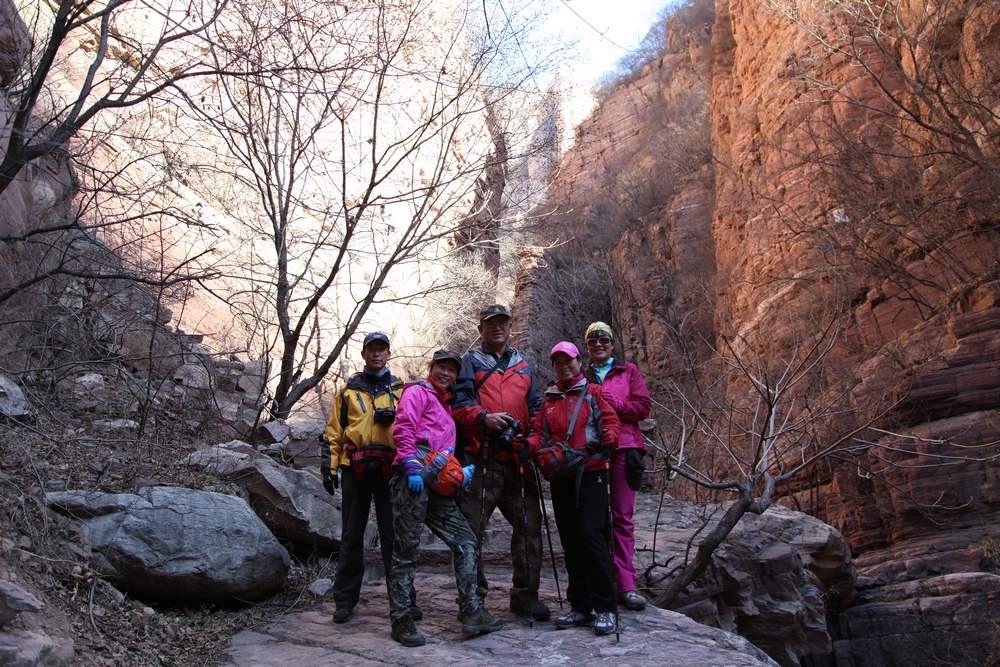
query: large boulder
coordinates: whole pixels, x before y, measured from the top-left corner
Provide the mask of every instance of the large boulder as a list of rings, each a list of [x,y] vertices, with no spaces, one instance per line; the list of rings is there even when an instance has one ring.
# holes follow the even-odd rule
[[[325,490],[318,478],[312,473],[287,467],[260,453],[246,443],[235,440],[230,442],[197,451],[184,458],[182,463],[217,477],[238,482],[246,492],[251,506],[276,536],[290,542],[298,549],[332,551],[339,549],[340,531],[340,505]]]
[[[132,495],[77,491],[54,492],[46,494],[48,504],[59,512],[82,520],[84,539],[91,550],[95,568],[121,588],[140,598],[180,602],[260,600],[284,586],[290,564],[289,554],[242,499],[217,493],[174,487],[145,487]]]
[[[854,594],[856,573],[848,546],[838,531],[813,517],[775,505],[762,515],[746,514],[714,554],[708,568],[671,607],[699,622],[740,633],[783,665],[798,665],[808,658],[831,655],[833,649],[826,614],[846,605]],[[649,573],[639,581],[650,587],[653,596],[662,591],[669,579],[663,576],[684,562],[686,552],[692,557],[701,537],[722,517],[724,505],[699,506],[666,497],[656,532],[656,562],[667,566],[651,567],[654,530],[657,523],[657,498],[641,494],[638,499],[636,517],[637,549],[636,566],[640,574]]]

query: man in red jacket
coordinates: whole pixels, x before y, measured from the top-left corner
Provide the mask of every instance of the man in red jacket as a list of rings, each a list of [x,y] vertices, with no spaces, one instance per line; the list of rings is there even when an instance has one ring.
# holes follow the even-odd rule
[[[511,550],[513,565],[513,583],[510,599],[510,610],[516,614],[544,621],[551,616],[548,607],[537,598],[542,557],[541,518],[538,488],[535,477],[515,459],[512,439],[526,432],[541,403],[533,366],[523,354],[508,344],[511,328],[511,313],[504,305],[494,304],[485,307],[480,314],[479,332],[483,344],[464,355],[460,373],[454,387],[454,417],[460,428],[460,453],[463,464],[476,463],[476,471],[470,491],[461,498],[460,507],[480,539],[496,507],[512,527]],[[484,599],[489,587],[479,562],[479,592]]]

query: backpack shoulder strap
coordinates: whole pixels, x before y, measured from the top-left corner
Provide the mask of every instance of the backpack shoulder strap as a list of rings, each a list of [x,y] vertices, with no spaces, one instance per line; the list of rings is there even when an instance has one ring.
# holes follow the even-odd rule
[[[589,382],[584,385],[584,386],[576,403],[571,417],[569,422],[565,439],[568,445],[571,441],[572,435],[583,403],[588,394]]]
[[[482,379],[474,383],[474,394],[478,395],[479,390],[492,375],[503,366],[505,370],[512,355],[511,350],[513,348],[508,348],[501,356],[493,366],[482,378]]]

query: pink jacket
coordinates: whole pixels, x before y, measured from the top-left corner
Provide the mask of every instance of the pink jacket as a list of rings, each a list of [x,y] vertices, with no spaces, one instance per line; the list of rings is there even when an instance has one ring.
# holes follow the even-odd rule
[[[603,385],[605,398],[611,403],[622,423],[618,441],[618,449],[633,448],[645,449],[642,435],[637,424],[651,414],[651,399],[639,369],[632,363],[623,363],[616,359],[601,383],[592,368],[587,368],[586,375],[591,382]]]
[[[417,451],[417,447],[421,446],[433,451],[454,451],[456,439],[456,429],[446,392],[439,392],[429,380],[423,380],[405,386],[397,408],[397,412],[393,427],[393,437],[396,448],[394,464],[403,466],[407,474],[419,474],[423,467],[423,462]]]

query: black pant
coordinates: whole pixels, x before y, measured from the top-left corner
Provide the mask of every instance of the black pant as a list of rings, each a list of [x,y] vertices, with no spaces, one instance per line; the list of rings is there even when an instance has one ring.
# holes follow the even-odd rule
[[[364,572],[364,536],[369,517],[370,506],[374,498],[380,541],[381,553],[387,579],[391,566],[394,537],[392,507],[388,483],[379,478],[371,482],[357,478],[350,466],[341,466],[342,509],[342,534],[333,594],[337,608],[350,608],[358,603]]]
[[[569,578],[567,597],[573,610],[586,613],[592,610],[599,613],[613,611],[615,607],[615,584],[608,542],[609,505],[607,471],[584,472],[579,491],[579,507],[577,501],[575,477],[552,479],[551,484],[552,502]]]

